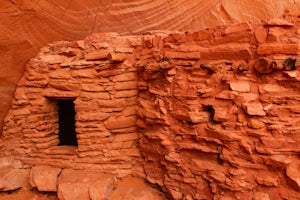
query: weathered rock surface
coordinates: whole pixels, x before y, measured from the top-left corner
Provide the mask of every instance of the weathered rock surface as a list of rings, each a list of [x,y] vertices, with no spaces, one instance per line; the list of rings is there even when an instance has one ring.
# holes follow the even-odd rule
[[[65,1],[36,1],[4,0],[0,2],[0,22],[1,26],[0,39],[1,62],[0,91],[0,131],[1,133],[3,119],[10,106],[12,97],[17,81],[21,78],[24,68],[26,62],[37,53],[40,47],[51,41],[60,40],[71,40],[80,39],[91,33],[115,31],[121,33],[140,33],[153,30],[197,30],[218,25],[249,21],[259,21],[259,19],[268,19],[281,16],[285,10],[299,11],[300,5],[298,1],[290,0],[286,0],[280,3],[276,1],[268,2],[261,0],[232,1],[180,0],[173,1],[168,0],[142,1],[135,0],[130,2],[125,2],[118,0],[111,2],[94,0],[87,2],[81,1],[77,1],[70,4]],[[237,27],[226,30],[225,34],[231,34]],[[262,31],[257,31],[258,35],[264,35],[259,33]],[[240,28],[244,29],[245,25],[242,25]]]
[[[110,200],[119,200],[120,198],[128,200],[161,200],[165,199],[165,198],[161,193],[145,184],[143,180],[135,178],[127,178],[116,184],[116,189],[109,195],[107,199]]]
[[[30,175],[30,183],[32,187],[36,187],[39,191],[46,192],[57,192],[57,189],[58,177],[61,171],[61,169],[52,167],[44,166],[35,166],[33,167],[32,167]]]
[[[58,200],[56,194],[50,193],[37,193],[36,191],[26,190],[18,190],[12,193],[1,192],[0,195],[0,199],[3,200]]]
[[[293,163],[289,165],[286,169],[286,174],[289,182],[295,190],[297,190],[299,193],[300,189],[300,175],[299,164],[295,163]]]
[[[59,178],[58,190],[59,198],[101,198],[109,193],[98,189],[100,184],[90,185],[95,181],[90,173],[86,180],[83,173],[73,169],[95,170],[99,173],[106,173],[119,178],[131,176],[142,177],[159,187],[174,199],[299,199],[299,124],[300,113],[299,106],[299,64],[296,60],[300,54],[298,50],[300,22],[297,15],[286,14],[284,20],[269,21],[262,24],[245,23],[217,27],[200,31],[174,32],[159,31],[141,35],[121,36],[115,33],[93,34],[83,40],[66,42],[54,42],[42,48],[39,54],[28,63],[24,75],[18,84],[11,107],[5,120],[0,146],[2,154],[15,156],[21,162],[21,166],[46,165],[58,168],[70,168],[63,171]],[[74,99],[76,138],[79,146],[60,146],[57,100]],[[265,41],[257,36],[257,27],[264,28],[268,33]],[[95,56],[96,52],[109,52],[112,57]],[[10,165],[11,161],[7,158],[2,166]],[[72,176],[77,173],[81,176],[77,179]]]
[[[0,191],[12,191],[23,187],[24,183],[24,176],[21,169],[2,168],[1,167],[0,176]]]
[[[97,200],[106,199],[108,194],[113,190],[114,184],[114,176],[106,174],[100,173],[95,172],[97,171],[80,170],[64,169],[61,174],[59,178],[58,185],[58,198],[61,200]]]
[[[119,179],[113,174],[105,174],[98,170],[85,170],[63,169],[46,166],[35,166],[31,168],[30,174],[28,169],[16,169],[9,167],[1,167],[0,194],[0,199],[6,200],[17,199],[31,199],[54,200],[58,199],[63,200],[85,200],[83,199],[92,200],[115,199],[141,199],[158,200],[166,198],[164,194],[150,185],[145,183],[143,179],[130,177]]]

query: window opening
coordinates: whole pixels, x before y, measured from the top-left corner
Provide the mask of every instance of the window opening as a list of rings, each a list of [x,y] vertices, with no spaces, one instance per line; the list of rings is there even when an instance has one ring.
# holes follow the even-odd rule
[[[59,121],[59,138],[60,142],[59,145],[65,145],[76,146],[78,145],[77,140],[75,128],[75,117],[76,113],[74,108],[74,104],[73,100],[59,100],[57,104],[58,105]]]

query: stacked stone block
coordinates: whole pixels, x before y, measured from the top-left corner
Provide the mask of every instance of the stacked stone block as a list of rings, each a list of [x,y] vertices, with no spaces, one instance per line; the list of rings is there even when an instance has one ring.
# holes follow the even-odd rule
[[[138,36],[122,36],[112,33],[91,35],[83,41],[53,43],[43,48],[38,56],[29,62],[24,76],[18,85],[12,107],[6,118],[1,145],[2,152],[13,156],[24,164],[30,166],[40,164],[63,168],[86,169],[97,169],[103,172],[113,173],[119,176],[136,175],[144,177],[148,181],[161,187],[174,199],[299,199],[300,186],[299,155],[299,86],[300,75],[299,44],[300,38],[298,34],[300,25],[296,17],[288,14],[284,19],[271,20],[261,25],[245,23],[192,32],[169,32],[163,31],[151,32]],[[59,147],[57,106],[56,101],[60,99],[74,99],[76,115],[76,127],[78,147]]]
[[[116,173],[119,169],[120,177],[130,173],[140,155],[137,144],[139,138],[136,125],[137,87],[136,83],[137,77],[136,70],[132,56],[132,42],[138,42],[135,37],[118,37],[114,33],[91,36],[84,41],[70,42],[56,42],[43,48],[37,57],[31,60],[27,65],[24,76],[18,85],[11,111],[7,117],[5,129],[3,135],[8,138],[12,137],[19,142],[15,146],[7,145],[3,148],[5,152],[13,151],[15,156],[27,163],[34,164],[45,164],[54,166],[78,168],[82,169],[93,168]],[[78,147],[69,147],[59,146],[58,111],[57,100],[74,100],[76,114],[75,121]]]
[[[261,26],[246,24],[240,24],[197,32],[174,33],[163,36],[157,35],[144,41],[144,48],[140,50],[140,58],[137,63],[139,83],[139,106],[137,112],[139,119],[137,123],[143,130],[140,143],[142,154],[145,158],[144,168],[147,180],[166,188],[173,199],[282,199],[286,198],[295,199],[300,198],[299,191],[299,146],[299,114],[298,110],[299,98],[299,52],[298,45],[300,37],[296,35],[300,24],[294,24],[283,20],[271,21]],[[273,30],[277,30],[275,38]]]

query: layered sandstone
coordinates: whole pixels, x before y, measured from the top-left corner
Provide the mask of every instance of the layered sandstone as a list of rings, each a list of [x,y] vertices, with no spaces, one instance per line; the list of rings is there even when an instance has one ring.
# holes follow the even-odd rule
[[[245,0],[241,1],[237,0],[225,1],[218,0],[212,1],[200,0],[196,1],[192,0],[163,0],[143,1],[139,0],[125,1],[121,0],[107,1],[103,0],[77,1],[68,2],[60,0],[36,1],[8,0],[4,0],[0,2],[0,22],[1,26],[0,37],[0,58],[1,62],[0,67],[0,131],[1,133],[3,119],[11,104],[12,96],[17,82],[23,74],[25,63],[38,52],[39,48],[48,43],[57,40],[75,40],[83,38],[89,34],[100,32],[109,32],[113,31],[121,33],[140,33],[151,30],[197,30],[218,25],[249,21],[259,22],[263,20],[281,16],[286,10],[293,11],[299,11],[299,1],[290,0],[280,1],[275,0],[267,2],[263,0]]]
[[[34,170],[33,165],[47,165],[55,168],[53,174],[59,170],[65,171],[61,177],[74,169],[91,170],[112,175],[119,180],[125,177],[132,176],[143,178],[158,187],[173,199],[300,199],[299,144],[299,100],[300,63],[299,32],[300,24],[297,16],[287,14],[284,19],[270,20],[262,24],[242,23],[197,31],[175,32],[159,31],[133,36],[121,36],[115,33],[97,34],[89,36],[83,40],[68,42],[55,42],[44,47],[37,56],[28,63],[24,75],[18,84],[11,107],[5,120],[1,146],[1,152],[15,159],[13,170],[6,173],[17,173],[17,177]],[[56,99],[74,99],[76,115],[76,126],[78,147],[59,146]],[[13,189],[24,187],[17,181]],[[111,179],[107,177],[106,182],[109,191]],[[111,198],[116,198],[113,192]]]

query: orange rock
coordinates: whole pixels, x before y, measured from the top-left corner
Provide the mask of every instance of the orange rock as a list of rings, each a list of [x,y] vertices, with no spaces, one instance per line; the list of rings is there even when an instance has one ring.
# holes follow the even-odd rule
[[[129,117],[121,116],[114,116],[116,117],[111,117],[104,122],[105,125],[109,130],[114,129],[118,129],[125,128],[133,126],[135,126],[136,118],[135,116],[127,116]]]
[[[273,43],[266,43],[258,46],[257,50],[257,54],[262,55],[280,54],[295,55],[299,54],[300,52],[300,45],[296,44],[291,44]]]
[[[127,55],[126,54],[118,53],[110,53],[107,55],[107,59],[111,62],[116,62],[114,63],[123,62],[125,60],[126,60]]]
[[[265,42],[268,34],[268,30],[264,27],[262,26],[258,26],[255,30],[254,35],[255,33],[255,37],[257,41],[257,42],[261,44]]]
[[[278,187],[279,183],[278,182],[278,178],[276,177],[258,177],[257,176],[256,181],[258,184],[270,187]]]
[[[54,71],[49,73],[49,77],[51,78],[58,79],[66,79],[70,80],[71,78],[70,69],[68,68],[64,68],[66,69],[58,69]]]
[[[73,76],[71,77],[78,78],[93,78],[97,77],[98,74],[97,73],[95,69],[81,69],[79,70],[72,70],[71,75]]]
[[[295,13],[299,8],[298,3],[294,4],[294,0],[287,0],[279,4],[267,3],[262,0],[258,0],[254,3],[221,2],[217,1],[212,3],[204,0],[197,2],[190,0],[186,1],[178,0],[178,5],[185,5],[179,9],[169,0],[160,1],[156,0],[153,4],[149,2],[145,2],[141,4],[121,3],[111,4],[111,2],[105,2],[99,10],[96,2],[87,3],[82,1],[75,3],[70,6],[63,1],[52,2],[44,3],[39,1],[35,2],[23,2],[11,3],[7,1],[1,2],[0,7],[11,11],[9,15],[6,15],[0,18],[1,23],[4,31],[0,35],[0,40],[2,45],[1,49],[4,53],[1,58],[2,67],[1,72],[2,76],[0,98],[1,101],[0,126],[6,113],[9,108],[15,86],[22,75],[25,64],[42,46],[52,41],[69,40],[76,40],[84,38],[88,34],[102,32],[116,31],[119,33],[127,33],[131,34],[142,33],[146,31],[161,29],[176,30],[197,30],[209,27],[229,24],[263,20],[281,17],[286,9]],[[119,35],[115,33],[111,33],[100,36],[88,36],[86,40],[114,38]],[[210,34],[206,33],[210,31],[204,30],[194,37],[201,41],[208,39]],[[132,36],[129,40],[130,45],[135,46],[140,45],[142,39]],[[19,8],[23,10],[32,10],[35,14],[35,20],[28,20],[31,14],[27,12],[18,12]],[[77,41],[72,45],[81,48],[89,45],[89,43],[85,44],[81,41]],[[95,10],[95,15],[105,16],[96,20],[93,16],[88,14],[89,10]],[[149,13],[160,7],[160,15],[153,16]],[[123,14],[123,7],[129,10]],[[46,14],[43,12],[45,9],[50,11]],[[114,9],[113,14],[108,8]],[[22,30],[24,26],[27,27],[26,31]],[[279,25],[286,25],[287,23],[281,23]],[[193,9],[196,12],[188,12]],[[115,24],[107,23],[109,21]],[[38,31],[35,27],[39,27]],[[58,62],[57,58],[54,62]]]
[[[270,200],[270,198],[268,194],[267,193],[259,192],[255,192],[254,195],[254,200]]]
[[[152,188],[148,185],[142,180],[137,178],[127,178],[123,180],[122,180],[116,185],[116,189],[111,193],[107,199],[110,200],[119,200],[121,196],[124,199],[130,200],[134,200],[138,198],[140,199],[147,200],[160,200],[164,199],[160,192]]]
[[[108,195],[110,194],[113,189],[114,185],[114,180],[113,178],[109,178],[108,180],[102,177],[100,180],[95,181],[89,188],[89,195],[91,200],[98,200],[107,199]]]
[[[289,27],[290,26],[294,26],[294,24],[290,22],[287,21],[287,20],[279,18],[274,18],[269,20],[268,20],[265,25],[268,26],[285,26]]]
[[[248,121],[248,126],[255,129],[259,129],[265,127],[265,123],[264,123],[258,119],[252,118]]]
[[[114,183],[114,176],[101,173],[91,170],[80,170],[64,169],[59,177],[58,186],[58,198],[64,200],[72,200],[77,199],[86,200],[90,200],[90,197],[93,197],[95,199],[100,199],[107,198],[107,195],[112,191]]]
[[[135,133],[130,133],[126,134],[120,134],[116,135],[115,139],[114,140],[115,142],[130,141],[134,141],[138,139],[139,139],[139,134]]]
[[[263,107],[261,103],[245,103],[244,102],[243,107],[247,113],[247,114],[251,115],[264,116],[266,115],[265,110],[264,112]]]
[[[111,99],[111,95],[107,92],[81,92],[80,95],[81,98],[93,99],[102,100],[109,100]]]
[[[229,26],[225,29],[224,34],[228,34],[237,32],[248,31],[250,30],[250,27],[248,23],[240,23],[238,24],[234,24]]]
[[[269,27],[269,30],[267,38],[267,42],[281,42],[280,40],[287,34],[290,30],[285,27]]]
[[[200,53],[198,52],[178,52],[170,51],[166,51],[164,56],[167,58],[172,59],[170,58],[177,59],[199,59],[200,57]]]
[[[249,82],[241,81],[232,81],[229,83],[231,90],[238,92],[250,92],[250,86]]]
[[[286,191],[295,196],[291,189],[297,178],[290,184],[283,184],[282,171],[292,163],[298,163],[296,154],[300,152],[297,146],[298,120],[300,111],[297,105],[299,99],[297,51],[292,51],[299,42],[295,33],[298,29],[297,17],[286,13],[285,18],[294,22],[294,28],[267,25],[257,38],[253,29],[242,24],[218,27],[197,32],[154,32],[143,35],[125,36],[110,33],[92,35],[82,41],[64,42],[53,42],[42,49],[38,56],[29,62],[23,77],[19,84],[4,124],[4,131],[0,138],[0,149],[3,155],[14,155],[23,162],[13,166],[52,165],[60,168],[95,169],[121,177],[138,174],[159,187],[175,199],[213,199],[224,198],[254,199],[257,192],[262,190],[272,197],[283,198]],[[71,148],[59,146],[58,112],[56,102],[65,99],[74,100],[76,116],[75,123],[78,145]],[[106,194],[98,184],[88,194],[85,186],[68,187],[68,195],[84,190],[82,198],[105,198]],[[111,62],[93,55],[87,60],[85,56],[94,52],[97,54],[103,51],[119,53],[128,55],[125,61]],[[271,30],[266,44],[264,36],[266,29]],[[88,178],[76,171],[81,179]],[[223,1],[222,11],[228,9]],[[265,173],[271,167],[273,172]],[[276,43],[269,42],[276,39]],[[279,187],[274,189],[265,187]]]
[[[262,58],[258,60],[257,60],[254,65],[254,68],[260,73],[266,74],[267,73],[271,73],[275,67],[276,63],[272,61]]]
[[[299,164],[295,163],[293,163],[289,165],[286,169],[286,174],[289,184],[291,184],[291,185],[295,190],[299,192],[300,190],[300,179]]]
[[[72,99],[76,98],[79,94],[79,91],[67,91],[59,90],[52,88],[48,88],[46,89],[42,92],[42,94],[43,96],[48,97],[62,99]]]
[[[284,155],[280,154],[276,155],[272,155],[266,158],[265,159],[266,164],[270,165],[274,167],[284,168],[290,164],[292,163],[292,161],[289,156]]]
[[[50,192],[55,192],[57,191],[58,181],[58,175],[60,174],[61,170],[62,169],[45,166],[36,166],[31,169],[30,179],[30,183],[32,187],[36,187],[39,191]]]
[[[79,82],[73,81],[56,80],[49,80],[48,85],[53,88],[61,90],[76,91],[78,91],[80,88]]]
[[[76,120],[81,121],[99,121],[106,120],[110,115],[108,113],[100,112],[87,112],[85,113],[81,113],[76,115]]]
[[[107,51],[101,51],[97,52],[92,52],[85,54],[85,59],[88,60],[96,60],[107,59],[107,56],[109,52]]]
[[[125,82],[116,82],[114,86],[115,89],[118,90],[124,90],[137,89],[137,82],[135,81],[127,81]]]
[[[138,91],[134,89],[132,90],[125,90],[119,91],[115,94],[115,98],[124,98],[133,97],[137,96],[138,92]]]
[[[0,177],[0,190],[3,191],[12,191],[23,187],[24,186],[24,182],[25,180],[21,169],[17,169],[9,168],[5,167],[7,168],[1,168]]]
[[[117,75],[113,77],[113,81],[116,82],[121,81],[119,82],[128,81],[133,81],[137,79],[137,77],[135,73],[131,72],[127,73],[125,73],[118,75]]]

